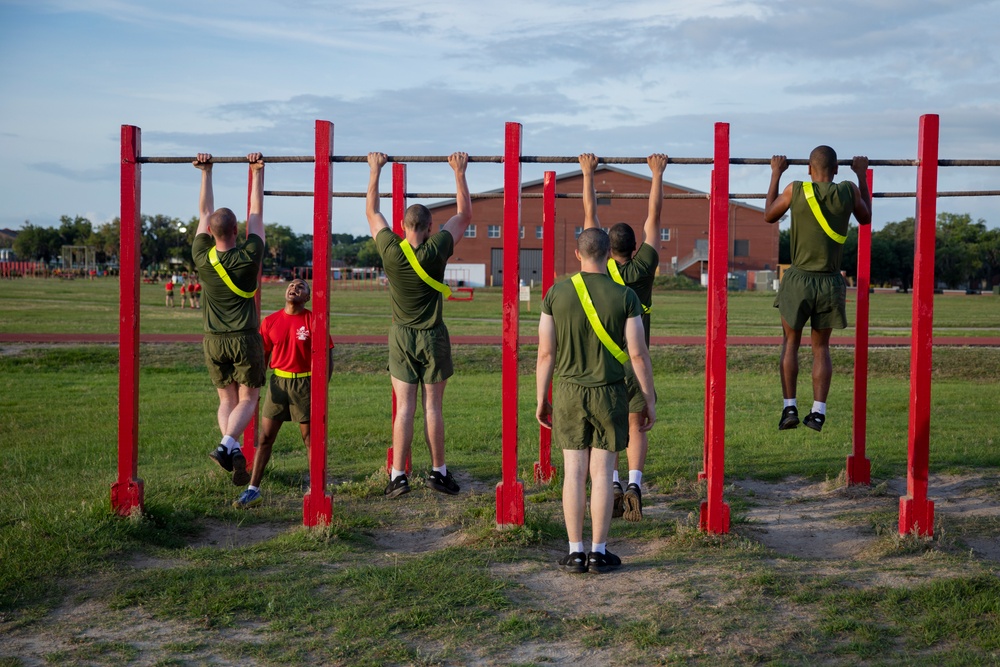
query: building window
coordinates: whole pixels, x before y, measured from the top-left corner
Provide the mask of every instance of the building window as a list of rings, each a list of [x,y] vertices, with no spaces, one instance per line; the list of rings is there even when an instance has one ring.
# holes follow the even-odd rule
[[[535,227],[535,233],[536,239],[543,239],[543,226],[540,225]]]
[[[500,225],[488,225],[488,238],[500,238]]]
[[[463,237],[466,238],[476,238],[476,224],[470,224],[465,231]]]
[[[606,192],[604,193],[596,193],[597,197],[596,202],[598,206],[606,206],[611,205],[611,199],[608,195],[611,194]],[[605,195],[603,197],[600,195]]]
[[[523,239],[525,238],[525,226],[521,225],[523,226],[520,226],[520,238]]]
[[[670,228],[660,228],[660,242],[669,242],[671,237],[671,232]]]
[[[582,232],[583,231],[583,227],[575,227],[575,234],[574,238],[578,238]]]
[[[749,240],[734,240],[734,247],[733,251],[734,257],[749,257]]]

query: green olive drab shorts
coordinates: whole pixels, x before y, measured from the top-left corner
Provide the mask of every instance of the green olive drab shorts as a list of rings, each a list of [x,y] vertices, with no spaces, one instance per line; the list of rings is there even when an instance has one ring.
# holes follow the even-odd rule
[[[271,375],[267,393],[262,411],[262,417],[282,422],[308,423],[310,419],[311,393],[311,377],[293,378],[283,378],[276,375]]]
[[[553,388],[552,445],[560,449],[579,450],[591,448],[617,452],[625,449],[629,440],[628,399],[625,383],[621,382],[595,387],[589,387],[567,382],[557,382]]]
[[[255,388],[263,387],[265,380],[265,360],[262,337],[257,330],[215,334],[205,334],[203,341],[204,358],[213,384],[218,388],[224,388],[235,382],[246,387]]]
[[[409,384],[423,383],[432,384],[444,381],[454,375],[449,334],[444,323],[430,329],[417,329],[393,324],[389,334],[389,358],[388,369],[391,376]]]
[[[784,272],[774,304],[784,321],[796,331],[801,331],[807,322],[815,330],[847,328],[846,308],[846,284],[840,273],[820,273],[801,270],[793,266]]]

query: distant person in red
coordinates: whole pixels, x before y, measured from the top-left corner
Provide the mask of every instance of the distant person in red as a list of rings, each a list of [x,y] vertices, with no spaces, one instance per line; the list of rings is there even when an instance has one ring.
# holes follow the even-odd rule
[[[191,289],[193,288],[192,307],[200,310],[201,306],[200,300],[202,288],[200,283],[196,278]]]
[[[165,285],[166,298],[165,307],[174,307],[174,284],[172,280],[168,280]]]
[[[282,424],[287,421],[298,422],[302,438],[308,450],[310,433],[311,383],[311,343],[313,335],[313,312],[305,307],[311,296],[309,285],[304,280],[297,279],[290,282],[285,293],[285,307],[262,320],[260,331],[263,339],[265,354],[270,356],[269,366],[274,370],[269,382],[262,414],[262,426],[249,486],[232,505],[238,508],[247,508],[259,504],[262,500],[259,488],[265,468],[271,456],[272,448]],[[331,338],[328,349],[328,373],[332,371],[332,354],[333,344]]]
[[[183,282],[181,282],[180,290],[181,300],[182,302],[180,307],[185,308],[188,306],[188,289],[187,285]]]

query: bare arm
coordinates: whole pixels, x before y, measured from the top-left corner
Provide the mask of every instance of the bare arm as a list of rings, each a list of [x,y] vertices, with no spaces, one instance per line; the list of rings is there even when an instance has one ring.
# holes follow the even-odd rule
[[[642,417],[641,431],[649,431],[656,421],[655,398],[651,361],[645,341],[644,332],[641,317],[637,316],[627,319],[625,332],[629,355],[646,404]]]
[[[387,163],[386,153],[372,152],[367,155],[370,168],[370,176],[366,199],[366,213],[370,231],[373,238],[384,228],[390,227],[385,218],[380,212],[379,179],[382,167]]]
[[[663,194],[663,173],[667,165],[668,155],[660,153],[654,153],[647,158],[647,162],[652,174],[652,178],[647,217],[643,227],[644,233],[643,242],[653,244],[659,241],[660,220],[662,208]]]
[[[472,212],[471,199],[466,178],[466,170],[468,162],[468,154],[463,152],[455,152],[449,156],[448,161],[455,173],[456,187],[456,214],[445,223],[442,228],[450,233],[456,245],[464,236],[465,232],[472,220]]]
[[[536,420],[544,427],[552,429],[552,407],[548,400],[548,393],[553,377],[555,360],[556,338],[553,318],[550,314],[541,313],[539,323],[539,335],[538,352],[536,364]]]
[[[856,189],[855,196],[854,214],[860,225],[867,225],[871,223],[871,215],[872,211],[871,194],[868,187],[867,176],[868,164],[869,162],[867,156],[854,156],[852,162],[851,168],[858,178],[858,185]]]
[[[594,183],[594,175],[598,162],[597,157],[591,153],[584,153],[579,156],[579,161],[583,176],[582,192],[584,212],[584,228],[600,227],[596,206],[596,195]]]
[[[792,187],[790,183],[779,196],[780,178],[782,173],[788,169],[788,159],[783,155],[774,155],[771,159],[771,178],[766,200],[764,218],[766,222],[771,223],[777,222],[787,211],[791,204],[792,192]]]
[[[209,233],[209,217],[214,211],[214,198],[212,178],[212,158],[211,154],[203,153],[199,153],[193,165],[201,171],[201,185],[199,201],[199,221],[196,234]]]
[[[247,225],[247,233],[256,235],[265,240],[265,230],[263,218],[263,192],[264,170],[264,160],[261,153],[251,153],[247,157],[252,173],[252,179],[249,211]]]

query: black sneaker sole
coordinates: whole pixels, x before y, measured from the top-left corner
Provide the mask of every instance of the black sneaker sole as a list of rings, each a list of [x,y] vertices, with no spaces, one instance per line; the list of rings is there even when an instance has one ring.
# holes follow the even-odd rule
[[[623,517],[626,521],[635,522],[639,522],[642,518],[642,503],[641,498],[633,494],[625,493],[623,499],[624,510]]]
[[[427,480],[427,485],[432,489],[438,492],[443,493],[449,495],[456,495],[460,492],[460,488],[451,489],[441,484],[431,480]]]
[[[800,420],[796,417],[786,419],[782,419],[779,424],[779,430],[789,430],[794,429],[800,424]]]
[[[394,498],[405,494],[410,492],[410,488],[408,484],[404,486],[400,486],[384,495],[389,498]]]
[[[588,572],[596,574],[601,574],[610,572],[619,569],[621,566],[621,562],[613,563],[599,563],[595,561],[588,561]]]
[[[822,431],[823,423],[813,420],[812,421],[808,421],[804,423],[805,426],[818,432]]]
[[[249,483],[251,476],[246,467],[247,462],[245,457],[241,452],[233,455],[232,460],[233,464],[232,479],[233,486],[242,486]]]
[[[561,568],[568,573],[575,574],[580,574],[588,572],[588,562],[586,556],[578,562],[566,562],[560,561],[559,564]]]
[[[224,471],[229,472],[233,471],[232,463],[231,459],[227,461],[225,458],[217,456],[217,450],[213,450],[208,456],[214,462],[220,466]]]

